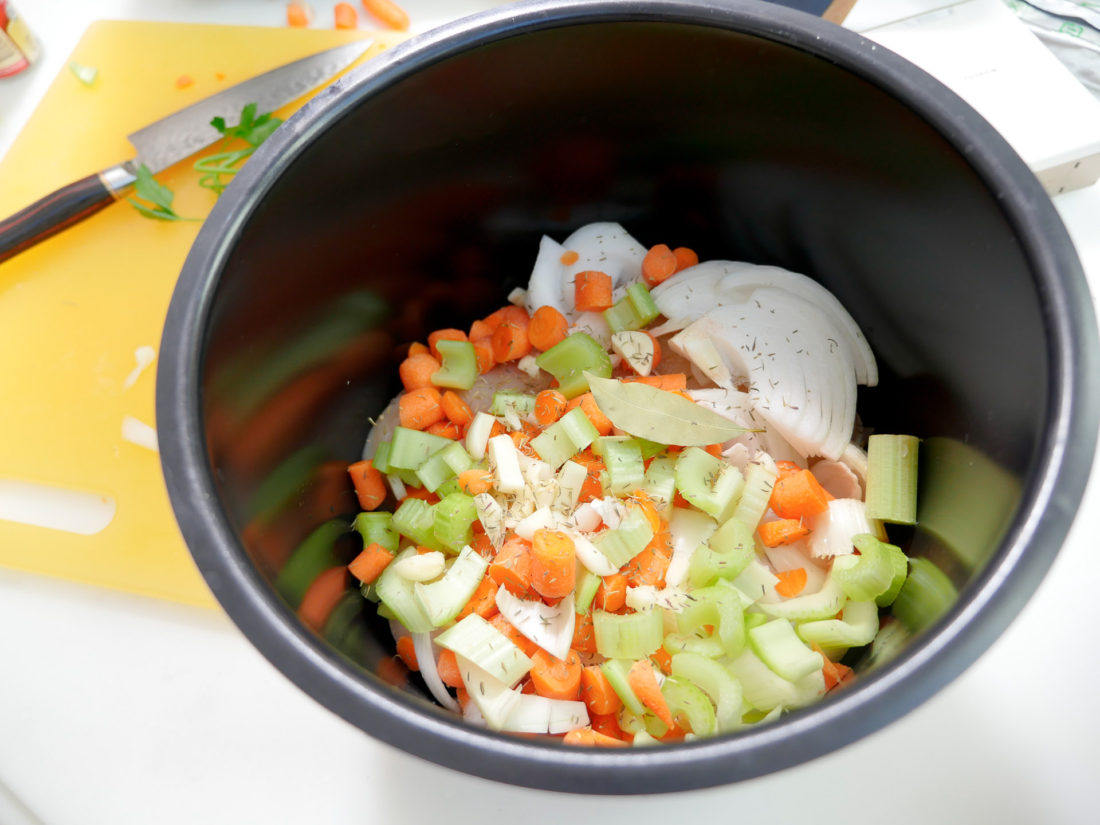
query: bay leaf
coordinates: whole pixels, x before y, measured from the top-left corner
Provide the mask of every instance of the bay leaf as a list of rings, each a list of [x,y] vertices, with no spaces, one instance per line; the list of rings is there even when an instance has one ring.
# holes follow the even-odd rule
[[[627,383],[612,379],[602,378],[586,373],[596,404],[614,426],[634,436],[667,445],[688,446],[705,446],[727,441],[748,431],[715,412],[680,396],[639,382]]]

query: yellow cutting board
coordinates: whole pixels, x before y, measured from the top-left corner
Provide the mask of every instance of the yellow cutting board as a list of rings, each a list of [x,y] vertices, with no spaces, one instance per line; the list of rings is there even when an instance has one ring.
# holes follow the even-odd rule
[[[186,603],[214,606],[214,602],[187,551],[172,514],[156,451],[122,437],[125,418],[154,426],[155,363],[138,373],[136,351],[147,346],[159,351],[163,319],[180,269],[201,223],[165,223],[143,218],[123,200],[0,266],[0,499],[0,515],[0,564]],[[376,38],[368,57],[402,38],[392,33],[105,21],[89,27],[70,59],[99,71],[92,87],[85,86],[66,68],[61,72],[0,165],[0,214],[7,215],[62,185],[134,156],[125,136],[152,121],[240,81],[283,64],[354,39]],[[187,217],[205,217],[214,202],[212,193],[198,186],[191,158],[157,176],[176,192],[175,211]],[[11,490],[26,494],[28,488],[70,513],[72,505],[91,504],[96,517],[65,529],[41,526],[54,520],[24,516],[32,510],[11,499]],[[305,97],[277,112],[284,118],[305,102]],[[181,75],[194,81],[180,89]]]

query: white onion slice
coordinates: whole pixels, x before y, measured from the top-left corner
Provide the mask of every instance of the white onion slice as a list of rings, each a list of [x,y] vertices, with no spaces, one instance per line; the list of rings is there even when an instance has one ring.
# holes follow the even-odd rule
[[[576,557],[583,567],[592,573],[599,576],[607,576],[616,573],[618,568],[587,538],[576,531],[564,531],[573,541]]]
[[[864,503],[857,499],[834,499],[829,502],[827,510],[812,519],[809,543],[811,555],[815,558],[824,558],[853,553],[852,537],[862,533],[877,534],[867,517]]]
[[[572,644],[575,622],[574,597],[569,595],[552,607],[541,602],[520,599],[501,586],[497,591],[495,600],[500,613],[527,638],[559,659],[565,659]]]
[[[799,595],[806,595],[818,592],[824,583],[827,573],[821,566],[810,558],[807,538],[792,543],[775,547],[765,547],[764,551],[772,568],[777,572],[782,572],[798,568],[806,569],[807,574],[807,582]]]
[[[433,697],[444,707],[455,712],[461,712],[459,704],[450,694],[438,674],[436,666],[436,657],[430,633],[412,633],[413,645],[420,673]]]
[[[553,699],[534,694],[519,693],[517,699],[503,725],[502,730],[512,732],[540,734],[560,734],[588,725],[590,721],[586,705],[582,701]]]
[[[542,236],[538,251],[526,293],[525,307],[529,315],[542,306],[552,306],[568,318],[575,314],[573,300],[565,300],[562,284],[564,277],[564,265],[560,260],[566,249],[547,236]]]

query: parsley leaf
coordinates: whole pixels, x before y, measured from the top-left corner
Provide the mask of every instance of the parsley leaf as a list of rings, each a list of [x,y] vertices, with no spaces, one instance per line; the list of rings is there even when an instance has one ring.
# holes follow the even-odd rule
[[[199,182],[200,186],[210,189],[220,196],[227,184],[223,178],[230,177],[236,173],[240,164],[281,125],[282,120],[268,113],[256,117],[257,104],[249,103],[243,107],[238,125],[233,127],[227,127],[224,117],[216,117],[211,120],[211,125],[225,137],[227,146],[234,139],[239,139],[250,145],[246,148],[223,152],[200,159],[193,167],[203,175]]]
[[[198,220],[193,218],[186,218],[179,215],[171,208],[174,197],[172,190],[156,181],[151,171],[145,164],[141,164],[136,173],[136,181],[134,187],[135,195],[149,204],[142,203],[132,198],[127,199],[142,216],[154,219],[168,221],[179,221]]]

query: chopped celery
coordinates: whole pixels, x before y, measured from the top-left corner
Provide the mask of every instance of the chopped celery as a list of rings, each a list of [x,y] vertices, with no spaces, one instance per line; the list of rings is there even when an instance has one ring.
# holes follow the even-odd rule
[[[453,493],[459,492],[463,492],[463,491],[458,481],[457,477],[452,477],[440,485],[435,491],[435,492],[441,499]]]
[[[600,534],[594,539],[594,544],[616,569],[620,568],[642,552],[653,538],[654,532],[641,508],[635,506],[630,508],[626,516],[617,528]]]
[[[674,655],[687,652],[713,659],[718,659],[725,655],[725,648],[720,640],[712,634],[707,634],[700,630],[697,634],[675,633],[666,634],[662,644],[663,649],[670,654]]]
[[[832,576],[828,576],[818,592],[794,597],[780,602],[758,604],[759,609],[770,616],[784,618],[797,622],[828,619],[834,617],[843,607],[846,597],[840,586]]]
[[[636,282],[628,287],[625,296],[603,313],[604,317],[613,333],[642,329],[655,319],[661,313],[644,283]]]
[[[644,708],[638,700],[638,706],[642,708],[643,713],[636,713],[630,709],[624,701],[616,714],[616,720],[621,730],[634,736],[644,736],[654,739],[646,729]],[[623,684],[625,684],[627,670],[623,670]],[[608,679],[614,687],[613,679],[609,675]],[[632,690],[629,695],[634,696]]]
[[[750,612],[745,614],[745,624],[746,632],[751,629],[767,622],[768,620],[768,616],[762,613],[756,612]]]
[[[464,448],[462,444],[452,440],[449,444],[434,453],[421,465],[415,470],[416,477],[422,486],[430,492],[435,492],[444,482],[473,467],[474,462]]]
[[[797,633],[805,642],[817,644],[825,648],[858,647],[871,643],[878,631],[878,609],[873,601],[848,601],[845,605],[840,619],[828,619],[801,623],[797,628]]]
[[[892,606],[894,616],[901,621],[910,632],[915,633],[932,624],[945,613],[953,605],[957,598],[957,590],[948,577],[932,562],[924,558],[911,558],[909,562],[909,574]]]
[[[688,568],[688,581],[693,588],[705,587],[719,579],[732,580],[740,576],[746,568],[755,558],[755,547],[752,535],[752,529],[739,520],[730,518],[693,552]]]
[[[395,619],[411,632],[430,632],[436,627],[425,611],[422,604],[415,594],[414,583],[398,574],[396,563],[417,554],[416,549],[410,547],[398,554],[392,563],[385,568],[375,583],[375,591],[381,602],[389,611]]]
[[[641,488],[655,503],[660,510],[667,516],[675,497],[675,457],[659,455],[652,460],[646,470]]]
[[[601,577],[593,573],[582,565],[578,567],[578,576],[575,588],[575,612],[579,615],[587,614],[598,589],[602,581]]]
[[[473,541],[472,524],[478,517],[476,505],[473,497],[465,493],[454,492],[441,499],[434,507],[433,536],[445,547],[457,553]]]
[[[348,532],[348,524],[341,519],[334,519],[322,524],[306,537],[289,558],[279,573],[276,580],[276,589],[291,606],[297,608],[309,587],[320,573],[338,563],[334,548],[335,543]]]
[[[585,372],[601,377],[609,378],[613,371],[609,355],[597,341],[584,332],[575,332],[559,343],[539,355],[536,359],[537,366],[554,376],[558,381],[560,391],[569,399],[586,392],[589,388]]]
[[[740,727],[743,697],[741,685],[726,668],[712,659],[690,653],[680,653],[671,656],[671,674],[693,684],[702,690],[714,702],[717,733],[727,732]]]
[[[656,745],[660,745],[661,741],[652,735],[647,731],[643,729],[633,734],[631,740],[631,747],[646,747]]]
[[[892,547],[869,534],[859,534],[851,537],[858,554],[838,556],[834,559],[831,573],[849,599],[860,601],[873,600],[884,594],[891,585],[895,577],[895,569],[890,551],[886,548]]]
[[[398,426],[394,429],[388,461],[391,470],[416,470],[433,454],[453,443],[450,439],[420,431]]]
[[[739,470],[726,462],[711,455],[699,447],[688,447],[680,453],[675,466],[676,487],[684,499],[700,510],[722,521],[732,512],[745,481]]]
[[[772,491],[778,473],[773,462],[769,458],[768,462],[758,461],[751,462],[744,473],[744,484],[739,500],[731,516],[754,529],[758,524],[768,508]]]
[[[471,388],[479,375],[477,357],[473,344],[468,341],[446,340],[438,340],[435,345],[443,359],[441,369],[432,374],[430,378],[431,383],[437,387],[466,390]]]
[[[388,475],[391,471],[389,463],[389,457],[392,446],[390,440],[378,442],[375,452],[371,459],[373,467],[384,475]]]
[[[393,526],[396,531],[411,540],[418,545],[427,547],[432,550],[440,551],[444,548],[434,534],[434,513],[433,506],[421,499],[407,498],[399,506],[393,516]]]
[[[874,434],[868,438],[868,466],[866,482],[866,511],[869,518],[900,524],[916,524],[917,485],[919,438],[907,435]]]
[[[824,664],[822,656],[808,647],[799,637],[790,621],[783,619],[774,619],[747,631],[751,647],[760,659],[774,672],[788,681],[795,682],[816,670],[821,670]]]
[[[530,669],[532,662],[515,643],[478,614],[472,613],[434,638],[435,644],[451,650],[469,660],[508,686],[516,684]]]
[[[579,407],[571,410],[529,442],[541,459],[556,469],[560,467],[568,460],[592,444],[600,435],[581,409]]]
[[[740,598],[732,587],[723,583],[695,590],[691,594],[691,598],[677,616],[677,627],[683,633],[694,633],[707,626],[713,626],[726,655],[735,656],[739,654],[745,643],[745,632],[744,613]]]
[[[690,729],[696,736],[705,737],[714,735],[717,731],[717,726],[715,709],[707,695],[691,681],[676,675],[666,677],[661,687],[661,691],[673,716],[683,713],[687,718]]]
[[[663,613],[659,608],[645,611],[627,614],[615,614],[600,610],[593,611],[593,628],[597,650],[602,655],[608,658],[638,659],[648,656],[660,648],[663,638]]]
[[[594,450],[603,458],[609,477],[608,491],[617,496],[623,496],[638,489],[644,482],[645,468],[640,445],[632,437],[612,436],[597,438]]]
[[[493,396],[489,412],[492,416],[505,417],[511,412],[522,419],[533,413],[535,406],[536,396],[509,390],[498,390]]]
[[[471,598],[484,577],[488,566],[488,561],[470,547],[465,547],[445,573],[442,578],[427,584],[417,582],[414,586],[414,592],[424,611],[435,627],[439,627],[452,621]]]
[[[615,658],[609,658],[599,666],[612,688],[619,697],[625,709],[640,719],[647,712],[645,707],[629,685],[628,675],[630,666],[630,662]]]
[[[892,605],[908,577],[908,559],[904,551],[894,545],[886,544],[887,554],[893,569],[893,578],[887,589],[874,600],[879,607],[886,607]]]
[[[627,287],[627,295],[631,300],[637,313],[641,318],[645,327],[660,315],[660,310],[653,299],[647,286],[641,282],[634,282]]]
[[[364,548],[372,544],[377,544],[392,553],[396,553],[399,546],[399,534],[393,527],[393,513],[376,511],[377,512],[362,512],[354,520],[351,527],[361,534]]]

